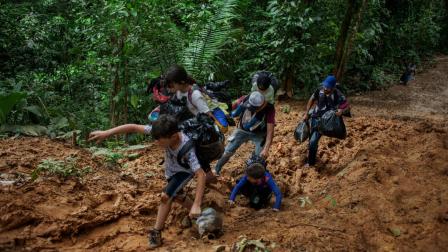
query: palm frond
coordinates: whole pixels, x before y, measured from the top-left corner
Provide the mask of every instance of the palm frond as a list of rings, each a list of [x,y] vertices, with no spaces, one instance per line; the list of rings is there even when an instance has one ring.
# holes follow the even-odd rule
[[[216,13],[212,18],[210,22],[205,25],[194,39],[182,53],[182,63],[189,73],[196,78],[204,80],[212,69],[213,61],[223,47],[231,37],[234,34],[239,30],[232,28],[232,20],[238,17],[236,13],[237,8],[240,1],[238,0],[224,0]]]

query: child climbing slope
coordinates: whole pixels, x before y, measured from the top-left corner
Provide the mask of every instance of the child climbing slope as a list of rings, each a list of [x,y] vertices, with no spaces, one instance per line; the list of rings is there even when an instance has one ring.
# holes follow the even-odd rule
[[[281,191],[280,191],[271,175],[266,169],[266,164],[265,160],[258,156],[252,156],[246,163],[246,167],[245,176],[242,177],[233,189],[230,198],[230,203],[232,206],[235,202],[236,196],[240,193],[249,199],[250,206],[255,209],[260,209],[266,207],[269,203],[272,193],[274,193],[276,200],[272,210],[279,211],[281,205],[282,197]]]

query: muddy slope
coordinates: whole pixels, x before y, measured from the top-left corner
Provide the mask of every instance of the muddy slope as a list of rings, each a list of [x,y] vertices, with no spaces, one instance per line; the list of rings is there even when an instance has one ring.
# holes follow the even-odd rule
[[[181,229],[179,222],[187,212],[179,207],[174,207],[164,234],[165,244],[161,251],[212,251],[216,245],[226,245],[227,249],[243,235],[250,239],[261,239],[277,251],[446,251],[448,242],[448,57],[439,57],[434,68],[420,74],[408,87],[400,86],[351,98],[354,117],[346,120],[349,138],[342,140],[323,138],[320,143],[318,169],[302,169],[308,146],[293,141],[292,132],[303,112],[304,103],[281,103],[277,105],[278,124],[269,162],[269,168],[284,192],[285,198],[282,211],[276,214],[268,210],[253,211],[245,207],[245,200],[239,200],[236,208],[229,208],[226,203],[230,186],[242,172],[241,166],[250,154],[250,145],[242,147],[223,170],[223,178],[217,186],[218,190],[207,190],[205,205],[212,206],[224,212],[225,234],[217,240],[203,240],[195,238],[191,229]],[[134,160],[123,159],[121,166],[109,167],[103,159],[94,156],[86,150],[43,138],[18,138],[0,140],[0,171],[2,184],[0,188],[0,251],[38,250],[49,251],[144,251],[147,247],[146,233],[155,221],[159,193],[164,184],[161,162],[162,151],[150,143],[146,149],[133,151],[142,155]],[[52,176],[41,175],[34,183],[29,180],[30,174],[44,158],[63,159],[67,157],[75,158],[78,168],[90,167],[92,171],[80,179],[72,178],[65,180]],[[282,112],[283,106],[290,106],[291,112],[287,114]],[[305,199],[312,203],[302,204]],[[16,181],[11,186],[8,181]]]

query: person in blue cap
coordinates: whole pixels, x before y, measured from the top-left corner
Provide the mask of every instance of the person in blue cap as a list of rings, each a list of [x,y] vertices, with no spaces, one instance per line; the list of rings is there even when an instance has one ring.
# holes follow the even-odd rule
[[[340,90],[336,88],[336,83],[337,81],[334,75],[329,75],[322,83],[322,87],[316,90],[312,95],[308,101],[304,121],[309,121],[310,129],[309,151],[308,156],[308,162],[306,166],[314,166],[316,163],[316,159],[318,147],[318,143],[321,136],[317,129],[318,123],[320,119],[324,113],[330,110],[335,110],[337,116],[342,116],[343,113],[349,109],[349,106],[345,96],[344,96]]]

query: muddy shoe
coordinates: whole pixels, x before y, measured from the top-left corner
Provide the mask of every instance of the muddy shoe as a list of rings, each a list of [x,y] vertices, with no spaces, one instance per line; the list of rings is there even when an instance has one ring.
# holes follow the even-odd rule
[[[148,236],[149,245],[149,249],[154,249],[159,247],[162,245],[162,241],[161,232],[162,231],[154,229],[152,230],[151,230]]]

